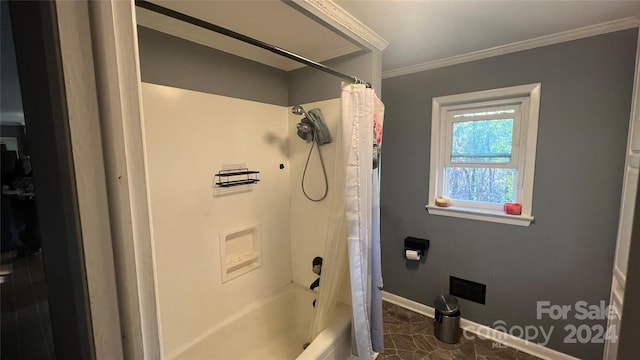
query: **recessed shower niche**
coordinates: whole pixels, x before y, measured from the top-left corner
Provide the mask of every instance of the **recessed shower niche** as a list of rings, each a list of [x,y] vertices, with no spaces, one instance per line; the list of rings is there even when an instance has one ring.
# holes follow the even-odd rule
[[[229,281],[261,267],[261,263],[262,253],[260,243],[260,224],[254,224],[219,234],[221,259],[221,271],[222,283]]]

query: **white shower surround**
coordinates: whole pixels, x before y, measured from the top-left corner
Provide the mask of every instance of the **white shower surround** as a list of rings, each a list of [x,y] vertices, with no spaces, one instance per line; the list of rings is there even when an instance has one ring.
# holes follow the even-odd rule
[[[289,166],[287,145],[287,108],[283,107],[153,84],[142,83],[148,173],[157,277],[157,292],[165,358],[170,359],[185,346],[221,322],[230,314],[258,299],[264,297],[291,282],[289,227]],[[261,224],[262,267],[222,284],[221,277],[219,234],[253,224]],[[224,165],[239,163],[259,171],[260,182],[247,191],[218,196],[213,189],[214,176]]]
[[[313,292],[298,285],[292,283],[266,298],[257,300],[232,315],[203,336],[189,348],[177,355],[175,359],[199,359],[215,357],[220,359],[269,360],[295,359],[300,360],[347,360],[350,356],[350,308],[342,303],[336,310],[334,319],[324,331],[303,351],[303,344],[308,342],[309,330],[313,317],[313,309],[310,305],[315,296]]]
[[[316,278],[311,265],[312,258],[323,255],[329,202],[312,203],[303,197],[300,187],[300,180],[309,145],[295,136],[295,125],[302,117],[291,114],[290,108],[147,83],[142,84],[145,119],[145,133],[157,277],[158,301],[164,353],[167,359],[172,359],[204,341],[221,326],[239,318],[237,314],[252,309],[263,312],[274,304],[263,299],[281,289],[286,294],[294,281],[303,293]],[[262,266],[225,283],[221,281],[218,235],[251,224],[261,224]],[[260,172],[260,183],[251,186],[249,191],[220,195],[213,191],[213,176],[225,164],[243,163]],[[305,355],[310,360],[332,353],[337,343],[349,344],[350,332],[334,329],[322,334]],[[340,98],[303,105],[307,111],[315,107],[320,107],[331,132],[335,133],[340,116]],[[307,174],[307,190],[312,193],[324,185],[315,149]],[[331,179],[335,145],[322,145],[323,156]],[[341,298],[349,303],[348,281]],[[256,303],[265,304],[264,310],[255,308]],[[330,197],[334,184],[329,184]],[[312,307],[309,300],[303,306]]]
[[[327,198],[320,202],[312,202],[305,198],[301,190],[301,179],[303,170],[310,144],[300,139],[296,134],[296,124],[301,121],[302,116],[289,113],[289,145],[291,173],[291,242],[293,281],[307,287],[316,279],[316,275],[312,272],[312,261],[315,256],[323,256],[331,202],[335,193],[334,174],[334,161],[336,150],[336,141],[320,146],[325,164],[329,186]],[[315,107],[321,109],[324,119],[331,134],[335,138],[341,114],[340,109],[340,98],[311,103],[301,104],[307,112]],[[305,180],[307,192],[313,197],[320,197],[324,189],[324,181],[316,147],[314,148]],[[339,95],[338,88],[335,93]]]

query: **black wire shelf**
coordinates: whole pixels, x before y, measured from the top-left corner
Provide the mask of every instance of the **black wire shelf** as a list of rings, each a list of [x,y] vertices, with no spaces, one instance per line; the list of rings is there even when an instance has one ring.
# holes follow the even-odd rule
[[[242,169],[237,169],[221,170],[215,175],[216,179],[215,184],[218,187],[226,188],[231,187],[245,185],[250,185],[258,183],[261,180],[257,178],[260,171],[250,170],[247,168],[240,168]]]

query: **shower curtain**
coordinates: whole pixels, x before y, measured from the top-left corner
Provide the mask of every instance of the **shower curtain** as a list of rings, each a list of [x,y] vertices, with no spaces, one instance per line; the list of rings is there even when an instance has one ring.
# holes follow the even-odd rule
[[[345,223],[349,257],[353,319],[353,347],[361,359],[369,359],[373,357],[373,351],[380,353],[383,349],[382,308],[381,292],[382,282],[380,259],[379,212],[378,168],[373,169],[374,159],[374,141],[378,147],[382,141],[381,133],[384,107],[381,101],[377,98],[373,89],[368,89],[363,85],[352,85],[343,87],[342,96],[342,119],[343,135],[345,139],[351,139],[350,145],[345,143],[343,148],[347,154],[346,158],[345,209]]]
[[[318,296],[316,316],[313,326],[313,338],[325,328],[335,308],[341,285],[347,271],[347,262],[351,288],[352,314],[352,350],[361,359],[373,359],[373,352],[383,352],[382,301],[381,297],[382,281],[380,255],[379,216],[380,212],[379,197],[379,167],[374,168],[374,144],[379,150],[382,140],[382,127],[384,115],[384,105],[376,96],[374,90],[359,84],[349,84],[342,87],[342,120],[335,138],[337,142],[337,153],[334,165],[334,184],[343,184],[343,186],[334,186],[335,192],[331,197],[330,214],[324,258],[322,278]]]

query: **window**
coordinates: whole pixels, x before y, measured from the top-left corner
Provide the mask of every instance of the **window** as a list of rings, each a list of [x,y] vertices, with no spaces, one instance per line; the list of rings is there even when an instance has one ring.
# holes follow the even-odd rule
[[[500,89],[434,98],[432,113],[431,162],[428,210],[430,214],[458,217],[528,226],[533,219],[531,212],[540,92],[541,84],[531,84]],[[512,201],[522,205],[522,215],[508,215],[503,212],[503,204]],[[435,201],[438,196],[451,198],[452,207],[438,207]]]

